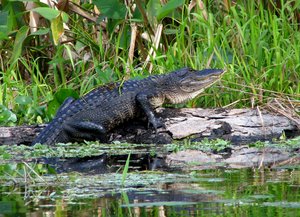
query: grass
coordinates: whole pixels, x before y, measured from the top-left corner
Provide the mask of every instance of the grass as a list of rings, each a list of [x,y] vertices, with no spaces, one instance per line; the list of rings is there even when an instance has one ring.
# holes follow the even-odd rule
[[[169,144],[158,146],[155,144],[134,144],[124,143],[104,144],[97,142],[75,143],[66,143],[68,144],[59,143],[55,146],[51,147],[46,145],[42,145],[38,144],[34,146],[18,145],[19,146],[5,145],[0,146],[0,162],[3,163],[29,161],[29,162],[34,161],[38,158],[80,158],[101,156],[101,155],[106,154],[109,156],[128,156],[125,164],[123,168],[123,180],[127,177],[130,160],[135,159],[136,156],[141,156],[151,154],[151,157],[168,155],[172,152],[191,150],[199,150],[208,153],[217,153],[226,152],[234,146],[231,142],[221,139],[211,140],[205,139],[200,142],[193,142],[188,139],[183,141],[179,141],[173,144]],[[271,147],[291,152],[300,148],[300,138],[299,136],[292,139],[281,138],[280,140],[266,141],[265,142],[259,141],[254,143],[248,144],[249,147],[260,148],[266,148]]]
[[[63,88],[71,89],[82,95],[97,86],[106,83],[138,76],[145,76],[155,73],[163,73],[187,66],[198,69],[207,68],[226,68],[228,72],[224,76],[220,85],[216,85],[205,92],[204,96],[190,102],[187,106],[214,107],[232,104],[236,107],[247,107],[255,105],[264,105],[272,98],[288,99],[297,103],[300,95],[299,77],[300,65],[299,23],[297,23],[297,11],[300,7],[300,3],[292,1],[281,2],[281,7],[268,8],[261,3],[246,3],[239,1],[235,4],[231,2],[231,7],[227,10],[225,6],[221,4],[221,9],[214,6],[213,1],[206,1],[204,11],[196,6],[189,10],[187,3],[164,16],[169,8],[161,6],[160,13],[153,9],[149,1],[140,10],[136,9],[132,18],[128,14],[121,19],[109,18],[105,28],[83,19],[80,15],[69,15],[69,30],[65,32],[67,39],[55,46],[50,34],[30,33],[23,27],[23,35],[14,32],[18,27],[12,27],[5,37],[0,37],[1,58],[0,63],[0,103],[6,108],[10,109],[18,118],[14,121],[6,121],[3,115],[5,108],[0,112],[0,123],[6,125],[41,122],[50,120],[52,116],[47,115],[46,104],[53,100],[55,92]],[[158,46],[154,46],[156,41],[144,39],[141,33],[155,34],[158,24],[163,24],[163,33],[158,39]],[[133,36],[132,25],[137,25],[138,31],[133,55],[128,52],[133,45],[130,41]],[[142,15],[142,9],[146,11],[150,25],[145,25],[145,19]],[[31,98],[21,104],[16,100],[17,96]],[[3,6],[0,16],[4,16],[6,11]],[[151,48],[156,52],[151,55],[147,58]],[[47,25],[39,30],[47,29],[53,31]],[[7,14],[8,21],[14,18]],[[85,4],[84,7],[89,8],[90,4]],[[18,51],[14,55],[11,50]],[[125,5],[118,3],[121,8]]]

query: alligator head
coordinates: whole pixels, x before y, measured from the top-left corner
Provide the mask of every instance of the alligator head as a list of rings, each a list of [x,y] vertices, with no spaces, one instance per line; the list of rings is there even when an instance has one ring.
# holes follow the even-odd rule
[[[215,83],[215,82],[219,80],[225,71],[221,69],[206,69],[199,71],[194,70],[189,68],[184,68],[180,70],[170,74],[169,78],[165,79],[163,86],[170,87],[168,91],[165,91],[166,102],[169,103],[176,104],[185,102],[196,97],[208,87]]]

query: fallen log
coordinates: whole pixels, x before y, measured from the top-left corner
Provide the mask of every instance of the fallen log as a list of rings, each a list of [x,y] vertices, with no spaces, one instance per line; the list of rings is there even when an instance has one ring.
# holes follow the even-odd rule
[[[108,142],[117,141],[135,143],[171,143],[175,140],[180,140],[188,138],[194,141],[198,141],[207,138],[213,139],[220,138],[232,141],[234,143],[244,144],[260,140],[268,140],[279,137],[284,133],[290,137],[298,135],[299,131],[295,123],[283,115],[274,113],[266,110],[259,111],[254,109],[231,109],[233,110],[220,109],[182,108],[182,109],[167,108],[157,109],[158,116],[165,122],[165,129],[161,129],[156,133],[152,130],[147,128],[144,120],[133,121],[122,126],[110,133],[108,136]],[[34,137],[47,125],[36,125],[32,126],[0,127],[0,144],[30,144]]]
[[[201,108],[194,109],[184,108],[186,109],[181,109],[175,112],[171,110],[164,110],[163,113],[166,120],[167,130],[171,133],[173,139],[181,139],[193,136],[194,140],[201,139],[206,137],[215,139],[216,138],[221,138],[229,140],[235,143],[248,143],[252,141],[264,140],[268,140],[273,138],[277,138],[284,134],[290,138],[299,134],[299,130],[295,123],[283,115],[265,110],[261,111],[254,109],[234,109],[230,110],[220,109],[199,109]]]

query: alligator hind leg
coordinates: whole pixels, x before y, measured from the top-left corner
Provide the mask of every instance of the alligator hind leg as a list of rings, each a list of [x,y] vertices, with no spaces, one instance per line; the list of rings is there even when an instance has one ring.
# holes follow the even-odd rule
[[[105,134],[106,136],[106,132],[105,128],[101,125],[93,122],[87,121],[82,121],[80,122],[67,122],[63,124],[63,130],[68,137],[69,137],[71,141],[81,141],[86,140],[91,141],[96,140],[105,141],[106,139]]]

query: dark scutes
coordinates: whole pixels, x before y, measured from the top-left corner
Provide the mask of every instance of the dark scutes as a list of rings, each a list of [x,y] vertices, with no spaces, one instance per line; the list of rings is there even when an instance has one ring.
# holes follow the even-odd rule
[[[155,116],[153,110],[164,102],[166,97],[176,94],[181,96],[182,100],[190,98],[182,93],[179,87],[181,82],[185,75],[189,78],[204,75],[205,78],[208,75],[222,75],[222,70],[217,69],[197,71],[188,68],[184,68],[168,74],[150,76],[144,79],[138,80],[129,80],[122,83],[113,83],[94,89],[80,99],[76,100],[69,99],[62,105],[53,121],[39,134],[32,144],[40,143],[45,144],[52,145],[59,142],[68,142],[88,140],[101,140],[104,134],[119,125],[144,113],[147,117],[150,124],[155,128],[163,125]],[[204,89],[207,85],[200,83],[198,89]],[[218,80],[217,77],[212,79]]]

